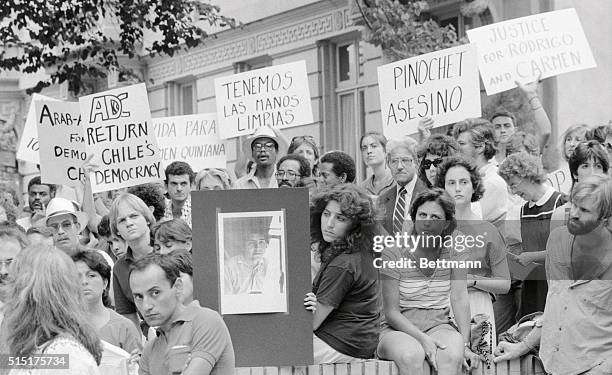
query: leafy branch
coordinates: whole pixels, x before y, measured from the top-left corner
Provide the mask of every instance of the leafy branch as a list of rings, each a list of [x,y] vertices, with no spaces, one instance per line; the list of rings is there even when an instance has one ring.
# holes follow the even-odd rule
[[[124,76],[130,74],[131,69],[121,64],[118,57],[140,58],[142,54],[172,56],[179,50],[197,47],[210,35],[197,25],[197,21],[207,21],[211,26],[226,27],[235,27],[237,23],[234,19],[221,15],[219,7],[196,0],[13,0],[0,3],[0,70],[33,73],[44,71],[50,76],[27,90],[28,94],[39,92],[46,87],[67,81],[69,90],[77,94],[84,88],[86,80],[106,77],[109,70],[114,67]],[[145,31],[149,31],[158,38],[149,47],[143,48]]]

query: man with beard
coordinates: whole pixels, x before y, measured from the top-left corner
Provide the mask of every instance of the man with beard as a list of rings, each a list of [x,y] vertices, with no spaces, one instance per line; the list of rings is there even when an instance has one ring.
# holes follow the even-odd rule
[[[45,212],[46,208],[50,201],[50,200],[54,198],[56,193],[56,186],[51,184],[43,184],[40,177],[38,176],[31,179],[28,184],[28,197],[29,209],[28,216],[22,218],[16,221],[26,231],[33,226],[44,226]]]
[[[410,220],[409,210],[411,204],[418,194],[427,189],[426,184],[417,177],[417,173],[416,164],[417,156],[415,148],[413,144],[407,140],[391,140],[387,145],[387,163],[391,171],[392,176],[395,182],[393,185],[383,191],[378,198],[378,204],[384,214],[384,220],[382,224],[386,231],[391,234],[401,232],[404,220]]]
[[[276,161],[279,153],[285,153],[287,149],[285,140],[276,134],[274,130],[269,127],[264,126],[257,128],[256,132],[245,140],[242,146],[245,154],[250,155],[256,166],[246,175],[235,182],[233,188],[236,189],[249,189],[272,188],[277,188],[278,186],[275,176],[275,171]]]
[[[516,358],[527,353],[540,344],[539,355],[548,374],[581,374],[596,375],[612,373],[612,312],[612,219],[612,180],[609,176],[593,175],[577,183],[572,191],[570,216],[566,226],[556,228],[550,235],[547,245],[546,273],[550,285],[544,314],[530,334],[520,343],[500,343],[495,352],[495,362]]]
[[[280,159],[277,165],[276,179],[279,188],[288,187],[288,188],[295,187],[303,178],[311,176],[311,170],[308,161],[302,156],[295,154],[288,154]]]

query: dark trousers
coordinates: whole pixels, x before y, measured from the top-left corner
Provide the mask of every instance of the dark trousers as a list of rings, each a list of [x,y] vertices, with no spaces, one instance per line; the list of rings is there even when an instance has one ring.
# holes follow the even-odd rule
[[[498,335],[504,332],[517,322],[521,316],[522,308],[521,304],[522,288],[522,281],[518,280],[512,280],[510,289],[507,294],[497,294],[495,302],[493,304],[496,326],[496,334]]]

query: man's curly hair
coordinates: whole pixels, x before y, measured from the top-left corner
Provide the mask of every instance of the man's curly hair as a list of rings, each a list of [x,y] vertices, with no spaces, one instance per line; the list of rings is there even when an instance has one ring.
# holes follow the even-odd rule
[[[541,162],[538,157],[531,155],[526,152],[519,152],[508,156],[499,167],[498,174],[509,184],[512,177],[517,177],[538,184],[544,183],[546,180],[546,176]]]

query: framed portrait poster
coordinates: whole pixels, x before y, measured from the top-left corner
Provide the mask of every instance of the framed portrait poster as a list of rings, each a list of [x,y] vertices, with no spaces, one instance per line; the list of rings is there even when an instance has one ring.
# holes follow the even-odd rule
[[[194,266],[194,297],[203,306],[218,311],[222,316],[230,332],[235,353],[237,367],[284,366],[309,365],[313,364],[312,313],[304,308],[303,301],[306,293],[312,290],[310,267],[311,258],[308,192],[306,188],[231,190],[221,191],[192,191],[193,258]]]

